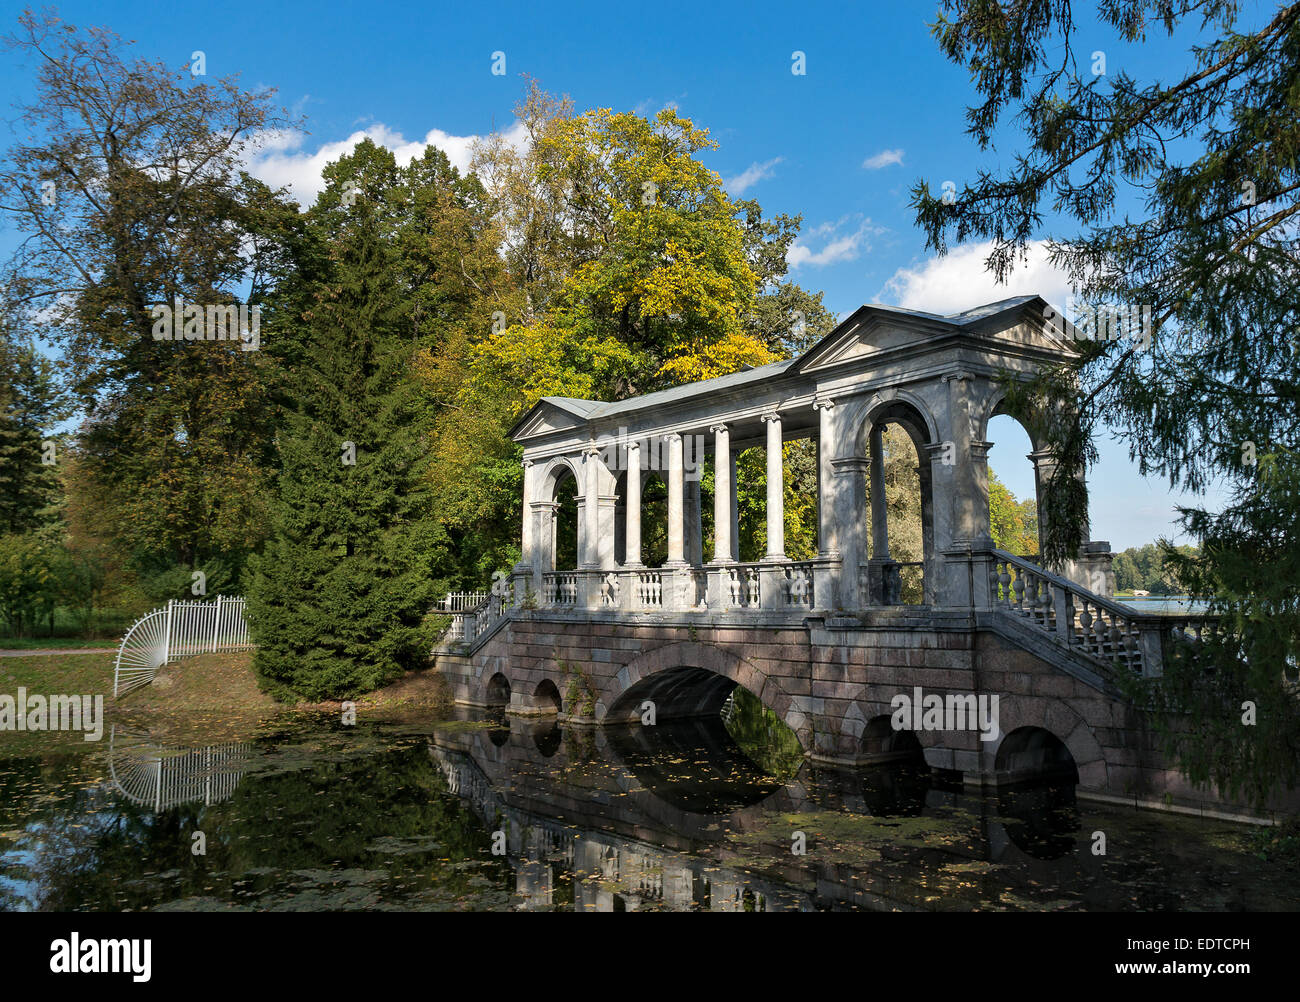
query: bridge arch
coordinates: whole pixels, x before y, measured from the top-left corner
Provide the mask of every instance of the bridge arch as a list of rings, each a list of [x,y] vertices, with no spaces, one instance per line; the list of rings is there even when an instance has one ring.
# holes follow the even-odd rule
[[[503,672],[497,671],[488,679],[485,689],[486,702],[491,706],[509,706],[511,702],[512,688],[510,681]]]
[[[812,748],[811,716],[775,681],[748,661],[718,646],[694,642],[677,642],[644,652],[619,671],[610,688],[596,707],[596,720],[610,723],[630,723],[640,719],[642,702],[647,699],[655,702],[657,712],[678,713],[683,716],[700,715],[718,710],[735,685],[743,686],[774,712],[796,735],[805,751]]]
[[[1012,781],[1029,778],[1067,779],[1078,783],[1077,765],[1064,742],[1043,727],[1023,726],[1006,735],[1000,743],[995,759],[997,775]]]
[[[1086,788],[1103,789],[1108,785],[1108,768],[1102,748],[1092,728],[1080,713],[1066,701],[1052,698],[1004,695],[1000,698],[998,719],[1000,734],[996,747],[987,751],[986,772],[999,772],[998,760],[1009,738],[1018,731],[1041,730],[1060,742],[1068,752],[1076,770],[1078,784]],[[1008,755],[1022,752],[1016,745],[1025,739],[1023,735],[1007,747]]]
[[[563,702],[559,688],[552,679],[547,678],[538,683],[533,694],[533,703],[535,708],[540,711],[558,714],[563,711]]]

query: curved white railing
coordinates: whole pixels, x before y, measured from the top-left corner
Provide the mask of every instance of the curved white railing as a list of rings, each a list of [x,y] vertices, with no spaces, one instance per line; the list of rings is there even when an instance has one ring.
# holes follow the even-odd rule
[[[219,596],[213,601],[169,601],[167,606],[148,613],[130,627],[119,646],[114,667],[114,697],[149,683],[159,667],[169,662],[203,653],[241,651],[252,647],[244,614],[245,599]]]
[[[127,800],[157,812],[194,801],[209,806],[229,798],[241,780],[253,753],[253,745],[245,743],[230,743],[195,749],[167,749],[152,743],[147,736],[126,731],[118,739],[116,724],[110,730],[109,768],[112,782]]]

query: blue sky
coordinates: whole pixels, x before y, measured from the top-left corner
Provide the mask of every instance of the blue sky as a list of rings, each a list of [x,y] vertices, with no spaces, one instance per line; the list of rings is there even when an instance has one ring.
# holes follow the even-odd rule
[[[209,78],[236,72],[245,86],[275,86],[281,104],[305,116],[307,134],[287,138],[256,161],[253,171],[310,199],[323,162],[336,157],[360,131],[409,154],[431,140],[463,164],[471,138],[509,127],[528,74],[553,93],[568,93],[579,110],[601,106],[650,113],[670,104],[710,131],[720,148],[705,158],[735,193],[758,199],[767,213],[802,214],[805,231],[791,257],[793,278],[811,290],[825,290],[827,306],[842,315],[864,302],[883,302],[943,313],[1031,291],[1061,303],[1066,287],[1042,262],[1033,262],[1007,286],[995,286],[982,269],[980,247],[958,248],[941,262],[927,254],[908,205],[908,189],[919,178],[962,185],[981,165],[995,169],[1016,152],[1015,132],[1006,131],[997,151],[981,155],[965,131],[964,111],[974,99],[966,74],[942,58],[928,30],[935,5],[909,1],[856,8],[849,4],[423,4],[222,3],[197,5],[99,0],[58,4],[59,15],[75,25],[105,25],[136,43],[140,54],[184,66],[201,49]],[[1091,476],[1093,534],[1120,549],[1172,533],[1174,496],[1159,482],[1139,478],[1122,445],[1102,440],[1102,460]],[[1086,24],[1071,39],[1081,66],[1101,49],[1111,75],[1121,68],[1139,79],[1181,77],[1190,35],[1121,47],[1103,27]],[[1012,421],[994,424],[991,465],[1018,497],[1033,496],[1027,439]],[[31,68],[0,51],[0,91],[20,100],[31,91]],[[793,52],[805,53],[806,75],[791,73]],[[505,53],[505,75],[491,74],[494,52]],[[19,7],[9,7],[2,23],[13,26]],[[0,233],[0,252],[12,246],[10,234]],[[1043,236],[1074,232],[1048,227]]]

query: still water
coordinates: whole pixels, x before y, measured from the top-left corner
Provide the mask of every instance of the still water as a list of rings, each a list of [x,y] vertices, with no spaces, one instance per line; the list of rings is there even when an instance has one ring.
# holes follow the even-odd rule
[[[247,739],[179,749],[118,724],[92,749],[0,756],[0,909],[9,910],[782,910],[1016,910],[1297,909],[1300,880],[1251,854],[1248,828],[1228,823],[1076,801],[1071,787],[1041,786],[985,797],[935,783],[916,762],[896,762],[856,771],[816,769],[713,719],[609,732],[503,718],[422,723],[386,721],[343,727],[334,719],[297,715],[266,725]],[[1098,831],[1106,833],[1106,855],[1092,852]]]

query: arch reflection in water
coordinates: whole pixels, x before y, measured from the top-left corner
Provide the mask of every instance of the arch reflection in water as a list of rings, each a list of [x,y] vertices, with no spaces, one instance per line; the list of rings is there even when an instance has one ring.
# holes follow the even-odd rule
[[[999,783],[998,798],[1000,814],[1009,819],[1005,826],[1008,837],[1027,854],[1040,859],[1058,859],[1072,852],[1075,846],[1075,833],[1080,829],[1074,789],[1078,781],[1077,767],[1069,750],[1061,740],[1045,729],[1029,726],[1015,729],[1003,739],[995,759]]]
[[[191,802],[210,806],[228,799],[234,792],[248,767],[254,747],[247,743],[228,743],[188,749],[167,748],[153,741],[147,733],[131,731],[114,724],[110,729],[109,766],[113,785],[131,802],[158,812]]]
[[[701,814],[723,814],[764,801],[782,788],[782,783],[759,767],[734,740],[720,717],[713,716],[684,720],[669,720],[650,726],[633,725],[607,728],[610,745],[625,767],[655,796],[683,810]]]

